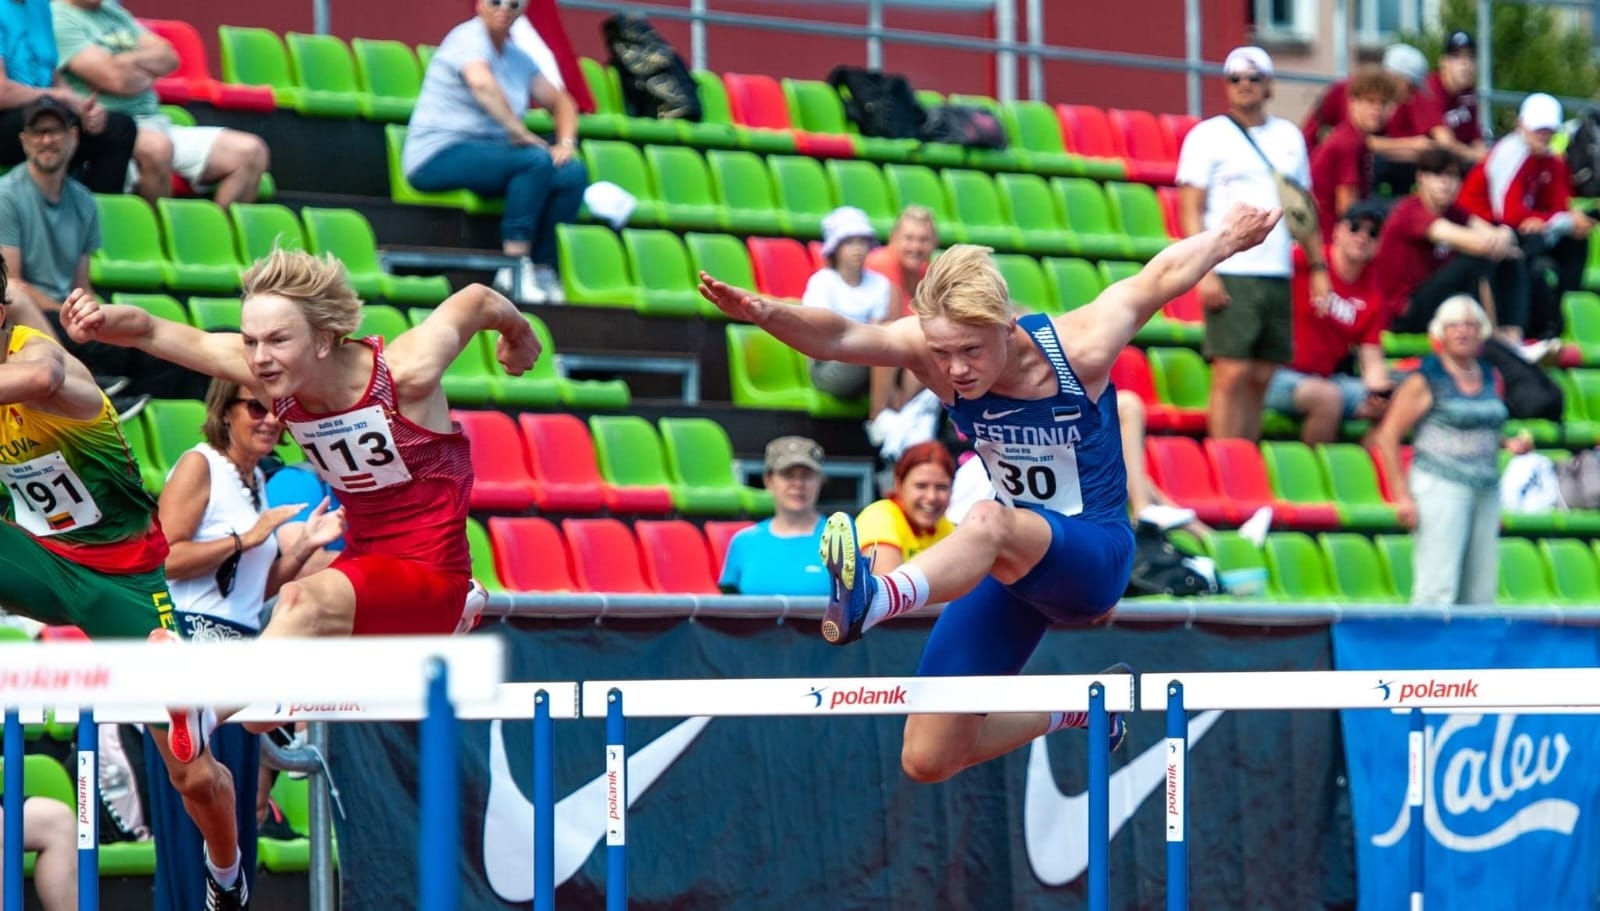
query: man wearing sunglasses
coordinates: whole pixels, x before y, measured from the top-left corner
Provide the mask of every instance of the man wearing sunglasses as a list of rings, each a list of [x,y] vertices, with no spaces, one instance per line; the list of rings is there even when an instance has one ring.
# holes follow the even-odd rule
[[[1331,290],[1322,300],[1313,299],[1305,259],[1299,256],[1293,286],[1294,326],[1294,358],[1276,370],[1267,390],[1266,406],[1285,415],[1302,419],[1301,438],[1307,445],[1337,441],[1343,419],[1378,420],[1386,409],[1394,386],[1382,351],[1381,336],[1391,317],[1377,289],[1377,271],[1372,268],[1384,215],[1382,204],[1365,199],[1350,206],[1332,228],[1326,254]],[[1340,372],[1353,351],[1361,377]]]

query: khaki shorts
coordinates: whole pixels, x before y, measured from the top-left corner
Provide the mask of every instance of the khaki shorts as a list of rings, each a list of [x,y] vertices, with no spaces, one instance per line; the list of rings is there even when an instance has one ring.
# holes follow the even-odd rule
[[[1291,285],[1288,279],[1250,276],[1220,275],[1231,301],[1228,306],[1219,311],[1206,311],[1204,347],[1206,356],[1284,364],[1293,359]]]

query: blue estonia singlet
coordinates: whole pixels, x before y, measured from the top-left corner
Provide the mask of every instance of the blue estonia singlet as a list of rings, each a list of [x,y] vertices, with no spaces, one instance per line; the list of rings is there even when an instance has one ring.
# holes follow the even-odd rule
[[[983,460],[1000,502],[1008,505],[1050,511],[1098,523],[1127,524],[1127,488],[1114,386],[1108,383],[1097,402],[1090,401],[1068,362],[1049,316],[1030,313],[1017,321],[1054,368],[1058,383],[1057,394],[1045,399],[1014,399],[989,393],[972,400],[957,399],[946,407],[958,429],[970,439]]]

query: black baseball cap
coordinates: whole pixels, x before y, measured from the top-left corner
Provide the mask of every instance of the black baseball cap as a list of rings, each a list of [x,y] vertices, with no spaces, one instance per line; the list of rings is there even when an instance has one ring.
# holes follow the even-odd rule
[[[24,127],[30,127],[40,116],[53,115],[59,118],[65,126],[72,127],[78,124],[77,118],[71,109],[50,95],[42,95],[38,98],[24,107],[23,116]]]
[[[1379,200],[1371,198],[1365,198],[1350,205],[1341,216],[1342,220],[1354,225],[1364,222],[1371,222],[1378,225],[1382,225],[1388,213],[1387,207]]]
[[[1463,52],[1470,52],[1475,54],[1476,50],[1475,40],[1469,32],[1457,30],[1451,33],[1445,43],[1443,53],[1447,55],[1451,55]]]

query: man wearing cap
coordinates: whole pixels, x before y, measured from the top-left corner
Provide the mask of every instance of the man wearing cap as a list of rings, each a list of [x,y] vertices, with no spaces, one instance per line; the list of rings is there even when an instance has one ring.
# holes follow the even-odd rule
[[[53,31],[49,0],[14,0],[0,4],[0,94],[10,106],[0,111],[0,167],[13,167],[25,161],[24,147],[17,138],[24,125],[24,112],[30,103],[42,97],[51,97],[78,119],[81,130],[76,152],[70,162],[71,172],[93,192],[116,194],[122,192],[135,139],[136,127],[128,115],[107,111],[93,95],[83,99],[64,84],[56,70],[58,60]]]
[[[1454,31],[1447,38],[1435,71],[1429,73],[1420,92],[1414,97],[1406,112],[1410,128],[1428,136],[1451,151],[1468,165],[1474,164],[1487,153],[1486,132],[1479,116],[1476,88],[1476,47],[1474,38],[1465,31]]]
[[[1335,129],[1347,121],[1348,90],[1351,78],[1332,82],[1307,116],[1302,126],[1302,131],[1308,150],[1313,154],[1328,132]],[[1416,48],[1406,44],[1393,44],[1386,49],[1382,61],[1382,69],[1396,78],[1400,89],[1396,99],[1397,109],[1404,106],[1424,81],[1428,73],[1427,58]],[[1384,136],[1399,136],[1391,132],[1384,132]],[[1393,123],[1391,127],[1399,127],[1400,123]]]
[[[1524,331],[1531,338],[1555,338],[1561,331],[1560,296],[1581,286],[1588,250],[1587,238],[1595,223],[1588,214],[1571,209],[1571,179],[1564,157],[1551,152],[1550,141],[1564,120],[1561,102],[1546,93],[1529,95],[1521,105],[1514,132],[1496,142],[1485,158],[1466,175],[1459,200],[1465,210],[1492,224],[1509,226],[1517,232],[1529,275],[1529,306]],[[1559,278],[1554,288],[1543,277],[1552,268]]]
[[[1393,111],[1398,88],[1395,80],[1379,67],[1365,67],[1349,81],[1346,120],[1311,154],[1311,174],[1323,237],[1331,235],[1335,222],[1353,203],[1370,195],[1374,188],[1375,156],[1368,144],[1370,138],[1382,130]]]
[[[828,264],[809,278],[801,303],[831,310],[855,322],[872,324],[884,322],[898,309],[892,286],[887,278],[864,267],[866,256],[877,240],[868,216],[859,208],[844,206],[831,211],[823,220],[822,254]],[[811,381],[816,388],[839,398],[855,398],[868,391],[872,376],[871,369],[861,365],[813,360],[810,371]]]
[[[1369,199],[1352,204],[1332,227],[1326,255],[1331,291],[1322,301],[1313,300],[1303,257],[1298,258],[1294,284],[1294,359],[1287,365],[1278,367],[1268,387],[1266,405],[1273,410],[1302,419],[1301,438],[1308,445],[1337,441],[1344,419],[1377,420],[1386,409],[1393,385],[1382,351],[1381,334],[1389,325],[1391,315],[1379,294],[1376,270],[1371,268],[1384,215],[1383,206]],[[1360,372],[1359,378],[1338,371],[1354,349]]]
[[[817,506],[823,481],[823,449],[813,440],[799,436],[784,436],[771,440],[765,450],[764,485],[774,498],[775,515],[739,532],[730,541],[718,585],[728,594],[805,596],[829,594],[830,582],[820,558],[819,545],[824,523]]]
[[[1277,365],[1288,362],[1293,355],[1290,283],[1293,241],[1286,224],[1278,222],[1262,244],[1243,249],[1219,264],[1196,286],[1205,311],[1205,350],[1213,361],[1208,427],[1210,437],[1259,439],[1265,391]],[[1257,47],[1239,47],[1229,53],[1224,64],[1229,112],[1198,123],[1184,139],[1177,170],[1183,229],[1191,237],[1220,226],[1223,216],[1238,202],[1264,210],[1281,205],[1278,173],[1306,189],[1312,184],[1304,138],[1292,122],[1268,115],[1264,105],[1272,96],[1273,64],[1266,52]],[[1314,228],[1302,240],[1310,265],[1312,297],[1320,300],[1329,290],[1320,231]]]

